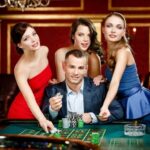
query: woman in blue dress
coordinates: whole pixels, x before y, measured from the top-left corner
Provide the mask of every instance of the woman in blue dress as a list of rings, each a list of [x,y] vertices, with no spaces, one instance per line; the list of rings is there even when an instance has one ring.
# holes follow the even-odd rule
[[[109,82],[110,82],[108,92],[105,99],[102,107],[101,108],[99,116],[104,119],[109,117],[108,116],[110,115],[109,108],[110,103],[115,99],[115,98],[119,100],[123,107],[125,111],[125,118],[128,119],[142,119],[149,122],[150,124],[150,91],[147,89],[141,86],[138,73],[137,74],[137,69],[135,60],[133,56],[131,47],[130,46],[126,37],[126,21],[123,15],[117,12],[114,12],[110,14],[105,18],[104,19],[102,23],[102,31],[104,35],[107,45],[107,60],[106,77]]]

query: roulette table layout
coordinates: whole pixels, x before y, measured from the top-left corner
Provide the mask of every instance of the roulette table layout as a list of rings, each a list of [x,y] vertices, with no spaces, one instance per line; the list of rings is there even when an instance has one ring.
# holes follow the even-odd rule
[[[58,133],[46,133],[41,129],[36,121],[28,121],[30,120],[24,121],[11,121],[3,122],[4,127],[0,129],[0,149],[3,148],[3,149],[12,148],[12,149],[18,147],[24,149],[28,148],[33,149],[44,149],[46,148],[54,150],[109,150],[127,150],[131,149],[136,150],[140,149],[141,150],[149,150],[150,146],[150,134],[148,133],[147,133],[143,136],[135,137],[125,136],[124,133],[124,124],[122,123],[118,123],[103,125],[85,125],[81,128],[78,127],[74,128],[60,128],[56,122],[55,126],[60,130]],[[99,142],[93,143],[92,139],[94,133],[98,133],[98,137],[95,140]]]

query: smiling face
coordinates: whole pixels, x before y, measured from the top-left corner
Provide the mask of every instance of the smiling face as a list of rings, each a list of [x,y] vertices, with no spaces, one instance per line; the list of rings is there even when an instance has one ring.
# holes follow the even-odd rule
[[[85,57],[78,58],[72,55],[70,55],[65,61],[63,65],[64,70],[65,72],[66,82],[70,85],[77,85],[81,83],[83,78],[87,72],[87,67],[88,69],[87,62],[87,58]]]
[[[118,16],[113,15],[109,17],[105,20],[105,21],[104,25],[102,29],[104,34],[104,36],[107,42],[116,42],[120,40],[121,40],[121,38],[125,36],[125,31],[126,31],[125,27],[125,23],[123,19]]]
[[[39,49],[40,47],[40,42],[39,37],[34,28],[30,27],[27,27],[27,28],[21,39],[20,43],[18,44],[18,48],[19,47],[25,50],[29,50],[34,51]]]
[[[72,37],[72,38],[74,41],[74,46],[77,50],[78,49],[85,51],[88,49],[91,43],[90,35],[90,31],[88,27],[88,26],[83,25],[79,25],[77,28],[76,32],[75,33]]]

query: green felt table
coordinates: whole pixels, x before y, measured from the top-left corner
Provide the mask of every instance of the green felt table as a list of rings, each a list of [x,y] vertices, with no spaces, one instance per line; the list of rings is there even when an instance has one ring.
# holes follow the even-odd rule
[[[99,145],[100,149],[111,150],[136,150],[140,149],[141,150],[149,150],[150,148],[150,134],[147,134],[147,133],[143,136],[139,137],[135,137],[125,136],[124,133],[124,124],[109,124],[105,125],[84,125],[84,127],[82,128],[71,128],[67,129],[59,128],[61,131],[61,136],[69,139],[72,138],[77,138],[82,141],[85,142],[91,142],[90,139],[91,133],[95,131],[100,133]],[[47,134],[44,132],[43,131],[36,122],[25,122],[23,123],[11,123],[4,128],[0,130],[0,135],[10,134],[17,135],[30,135],[35,136],[39,135],[42,136],[46,136],[50,137],[54,135],[50,134]],[[57,124],[54,125],[57,127]]]

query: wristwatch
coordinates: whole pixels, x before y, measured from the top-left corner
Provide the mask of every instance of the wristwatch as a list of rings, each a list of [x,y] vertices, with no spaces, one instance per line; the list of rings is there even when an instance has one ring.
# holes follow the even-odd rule
[[[94,119],[90,113],[91,121],[90,123],[92,124],[93,123],[93,119]]]

